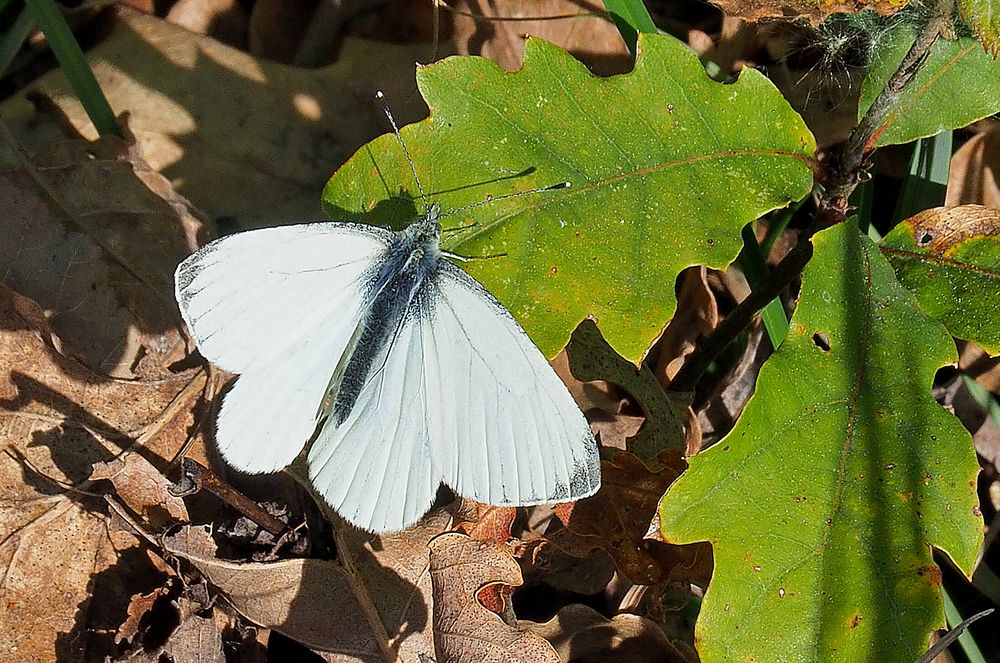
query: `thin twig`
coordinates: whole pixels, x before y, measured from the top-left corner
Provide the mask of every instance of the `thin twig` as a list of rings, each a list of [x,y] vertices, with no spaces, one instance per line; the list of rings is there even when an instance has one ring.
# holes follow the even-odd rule
[[[852,192],[862,180],[865,167],[884,122],[892,113],[897,112],[900,95],[913,80],[922,67],[939,35],[949,30],[953,18],[954,0],[937,0],[933,6],[931,15],[898,67],[847,140],[828,157],[826,170],[827,176],[825,191],[820,196],[817,230],[844,221],[849,213],[848,200]]]
[[[811,242],[804,237],[776,266],[767,279],[734,309],[710,334],[699,341],[697,348],[687,359],[668,386],[671,392],[692,392],[710,364],[752,321],[762,308],[797,278],[812,256],[813,250]]]
[[[252,500],[231,486],[212,471],[191,458],[184,458],[182,462],[183,477],[192,480],[198,488],[203,488],[215,495],[276,537],[280,537],[288,528],[287,524],[272,515]]]
[[[390,640],[383,621],[371,597],[368,587],[358,569],[350,547],[350,527],[344,519],[335,516],[328,519],[334,529],[337,547],[337,557],[343,568],[356,599],[374,635],[376,641],[387,663],[395,663],[399,658],[395,647],[390,645]]]

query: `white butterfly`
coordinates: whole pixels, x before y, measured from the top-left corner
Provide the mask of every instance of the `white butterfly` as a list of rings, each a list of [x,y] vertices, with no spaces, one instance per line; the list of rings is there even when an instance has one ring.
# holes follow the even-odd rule
[[[434,204],[401,233],[361,224],[328,222],[263,229],[236,234],[214,241],[183,261],[175,271],[176,297],[183,317],[204,357],[240,376],[222,402],[215,437],[222,457],[235,468],[249,473],[274,472],[290,464],[309,440],[308,471],[316,490],[345,518],[364,529],[380,532],[400,530],[414,524],[431,505],[442,480],[460,494],[483,503],[518,506],[577,500],[594,494],[600,486],[600,465],[595,437],[569,392],[511,314],[480,284],[449,261],[440,248],[440,209]]]

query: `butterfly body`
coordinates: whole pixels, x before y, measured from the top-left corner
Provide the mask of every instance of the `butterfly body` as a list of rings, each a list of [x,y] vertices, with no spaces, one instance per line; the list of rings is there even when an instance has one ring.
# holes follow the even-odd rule
[[[438,269],[443,256],[439,248],[440,232],[438,205],[431,205],[426,214],[419,217],[400,233],[394,233],[383,260],[371,270],[369,291],[371,302],[357,331],[357,341],[344,356],[346,363],[342,371],[336,371],[339,384],[331,384],[331,390],[335,395],[330,415],[335,425],[340,425],[347,419],[364,384],[377,367],[372,364],[397,334],[400,326],[407,316],[428,315],[434,300],[421,290]]]

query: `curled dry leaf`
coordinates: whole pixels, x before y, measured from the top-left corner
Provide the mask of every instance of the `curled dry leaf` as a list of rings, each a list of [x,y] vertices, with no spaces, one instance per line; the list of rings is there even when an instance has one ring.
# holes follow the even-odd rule
[[[719,321],[718,305],[714,294],[709,287],[707,279],[707,270],[704,266],[685,269],[678,278],[677,293],[678,304],[675,315],[665,329],[656,345],[655,374],[659,379],[668,382],[674,377],[687,356],[693,352],[698,339],[714,330]]]
[[[513,587],[522,584],[520,568],[505,548],[492,543],[474,540],[461,533],[449,532],[434,538],[430,543],[430,573],[433,587],[434,641],[437,663],[463,663],[467,661],[494,661],[500,663],[559,663],[559,657],[546,641],[533,633],[507,624],[477,601],[478,593],[488,585],[501,584]]]
[[[188,521],[188,514],[182,498],[171,495],[167,488],[171,483],[164,475],[138,453],[129,452],[110,460],[96,463],[90,477],[92,481],[107,479],[114,485],[116,495],[133,512],[139,515],[152,531],[157,531],[170,524]]]
[[[475,521],[462,523],[460,528],[473,539],[503,544],[511,538],[511,529],[517,514],[517,508],[496,506],[489,505],[466,500],[475,506],[477,516]]]
[[[126,619],[122,624],[115,637],[115,643],[117,644],[123,641],[133,642],[139,633],[140,627],[140,620],[151,611],[155,603],[166,594],[166,589],[161,587],[145,594],[136,594],[130,600],[126,609],[127,615]]]
[[[415,90],[413,62],[428,50],[425,45],[404,46],[361,40],[346,40],[337,63],[320,69],[300,69],[262,60],[154,17],[119,7],[112,12],[105,39],[87,52],[87,60],[112,108],[129,108],[132,127],[152,168],[162,173],[209,218],[232,217],[248,228],[282,223],[312,221],[322,217],[317,194],[336,167],[373,136],[386,132],[385,118],[372,99],[376,89],[383,89],[401,125],[413,121],[427,112]],[[63,138],[55,123],[39,112],[24,92],[0,103],[0,112],[17,138],[31,149]],[[95,137],[93,128],[62,73],[56,70],[32,82],[32,94],[50,99],[86,137]]]
[[[767,359],[772,353],[763,324],[757,320],[751,325],[743,352],[701,398],[705,403],[697,412],[701,429],[701,446],[706,446],[716,441],[726,434],[733,426],[753,392],[758,374]]]
[[[627,452],[615,450],[610,460],[602,460],[602,487],[595,496],[573,503],[556,506],[556,513],[567,527],[548,536],[549,541],[575,556],[583,557],[597,549],[605,550],[611,557],[620,573],[634,584],[656,584],[671,579],[706,579],[709,569],[705,567],[710,557],[700,544],[692,546],[676,546],[645,538],[662,495],[680,473],[683,463],[676,452],[661,453],[662,468],[656,471],[650,470],[637,458]]]
[[[167,366],[186,354],[173,294],[172,276],[175,265],[197,245],[196,236],[201,226],[189,204],[175,193],[169,183],[144,162],[136,145],[111,136],[95,142],[64,141],[20,162],[18,169],[0,172],[0,207],[7,211],[0,218],[0,267],[5,284],[42,305],[64,354],[79,357],[96,371],[112,376],[152,378],[170,375]]]
[[[593,609],[579,604],[571,604],[559,610],[555,617],[544,623],[522,622],[526,628],[547,640],[555,649],[563,663],[679,663],[697,659],[690,659],[672,645],[663,632],[653,621],[634,614],[619,614],[609,620]]]
[[[426,545],[451,521],[451,513],[438,510],[426,517],[418,526],[406,531],[373,539],[363,532],[352,530],[348,541],[341,543],[341,554],[350,554],[359,577],[352,576],[338,560],[292,559],[269,563],[239,563],[218,559],[203,542],[207,534],[201,528],[185,527],[180,536],[164,540],[165,549],[192,563],[225,597],[230,604],[251,622],[280,632],[311,648],[324,652],[327,661],[384,660],[383,650],[395,651],[405,660],[414,660],[419,654],[433,654],[430,617],[431,578],[428,572]],[[375,628],[368,622],[359,599],[373,604],[382,623]],[[378,642],[383,633],[387,642]]]
[[[90,480],[95,463],[110,461],[140,438],[150,458],[169,456],[181,446],[191,423],[190,409],[181,405],[186,397],[193,403],[198,391],[190,373],[151,382],[110,380],[59,354],[50,341],[51,332],[38,305],[0,285],[0,437],[5,447],[0,459],[0,574],[5,612],[0,633],[0,652],[15,652],[24,660],[98,660],[114,651],[113,632],[126,619],[125,610],[133,593],[159,585],[156,573],[140,552],[136,537],[108,526],[104,501],[92,494],[98,488]]]

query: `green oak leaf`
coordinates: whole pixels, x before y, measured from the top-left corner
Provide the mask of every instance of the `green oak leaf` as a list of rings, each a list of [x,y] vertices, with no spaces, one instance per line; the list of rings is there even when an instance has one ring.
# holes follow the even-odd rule
[[[1000,2],[996,0],[958,0],[957,4],[961,18],[966,24],[970,26],[982,44],[995,58],[1000,56]]]
[[[542,351],[550,358],[565,346],[575,326],[590,314],[597,318],[603,335],[617,352],[636,362],[675,311],[675,275],[692,264],[721,268],[730,263],[741,249],[740,227],[762,214],[805,196],[812,187],[815,144],[810,131],[768,80],[755,70],[744,70],[736,83],[725,85],[710,80],[694,53],[672,37],[642,34],[635,69],[627,74],[599,79],[559,47],[537,39],[527,40],[522,70],[510,74],[483,57],[453,57],[418,69],[418,84],[432,114],[401,132],[427,197],[446,212],[502,195],[568,181],[570,188],[507,198],[444,218],[444,248],[464,256],[499,256],[461,264],[510,309]],[[322,198],[331,217],[402,227],[420,210],[413,176],[394,137],[388,134],[364,146],[330,179]]]
[[[762,368],[754,394],[731,433],[707,451],[691,458],[689,470],[668,490],[659,507],[660,534],[670,543],[712,542],[716,568],[695,630],[702,661],[856,661],[911,662],[927,648],[929,631],[944,625],[940,594],[940,572],[933,562],[929,545],[945,550],[964,572],[970,575],[983,532],[976,493],[977,462],[970,437],[958,420],[935,402],[930,391],[936,369],[957,359],[952,339],[918,307],[913,295],[898,283],[888,262],[852,222],[816,234],[814,257],[803,275],[801,296],[785,342]]]
[[[875,130],[865,149],[869,150],[886,145],[903,144],[934,135],[944,130],[964,127],[975,121],[1000,111],[1000,62],[991,57],[974,38],[965,37],[953,40],[938,38],[917,75],[901,92],[892,110]],[[878,94],[898,67],[915,38],[914,27],[908,24],[902,24],[888,34],[876,50],[877,55],[863,83],[858,112],[858,119],[864,116]]]
[[[880,247],[893,266],[900,281],[915,294],[924,311],[945,325],[952,335],[976,342],[991,354],[1000,354],[1000,211],[977,205],[966,205],[952,208],[939,207],[922,212],[898,224],[880,243]]]

